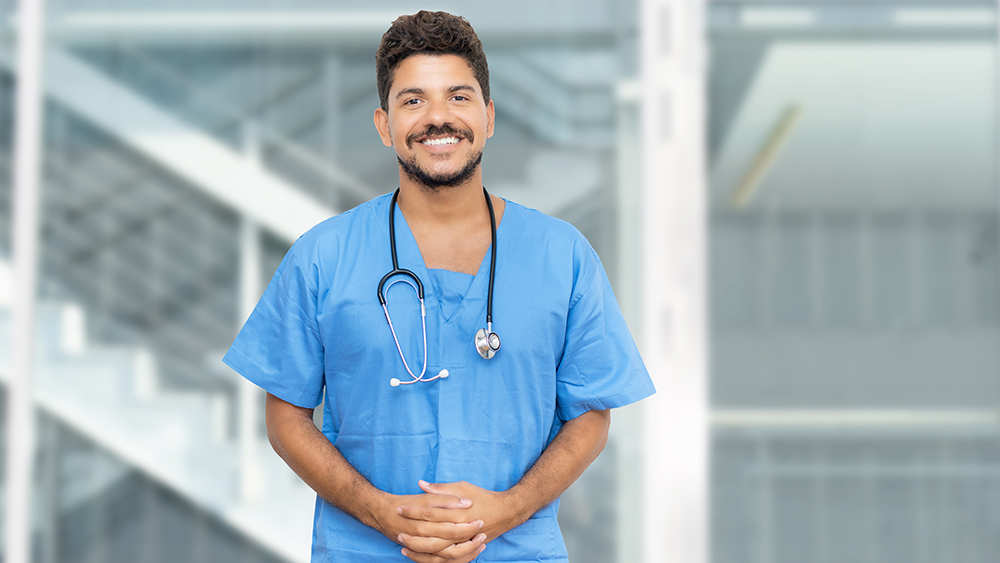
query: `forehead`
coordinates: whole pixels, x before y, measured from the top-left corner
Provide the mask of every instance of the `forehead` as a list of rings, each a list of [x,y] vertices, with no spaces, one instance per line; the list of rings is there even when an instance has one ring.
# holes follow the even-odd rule
[[[441,88],[447,89],[456,86],[465,85],[473,87],[476,91],[480,91],[480,86],[468,61],[459,55],[449,54],[436,55],[422,54],[415,54],[404,59],[395,69],[392,83],[390,87],[390,95],[403,89],[414,88],[424,89]]]

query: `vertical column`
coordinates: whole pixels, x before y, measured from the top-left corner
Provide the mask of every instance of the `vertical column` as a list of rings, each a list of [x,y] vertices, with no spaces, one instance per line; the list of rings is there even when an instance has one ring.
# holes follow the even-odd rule
[[[341,93],[342,65],[339,56],[331,52],[327,57],[323,69],[323,95],[324,103],[323,140],[324,144],[323,151],[327,156],[328,162],[338,164],[344,162],[339,153],[341,124]],[[339,207],[334,199],[337,192],[337,186],[331,183],[328,187],[329,204],[333,207]]]
[[[758,498],[757,508],[754,519],[755,530],[758,535],[756,545],[757,556],[755,560],[759,563],[771,563],[775,561],[774,538],[775,534],[774,503],[774,481],[778,478],[774,466],[771,462],[770,445],[766,436],[761,435],[756,438],[755,451],[756,462],[754,467],[751,471],[753,481],[757,488]]]
[[[995,116],[1000,119],[1000,0],[997,0],[995,8],[995,19],[997,26],[996,31],[996,37],[994,41],[994,62],[998,65],[995,69],[994,80],[994,97],[996,101],[994,108]],[[997,135],[993,139],[1000,139],[1000,121],[995,121],[995,126],[998,126]],[[997,179],[1000,180],[1000,163],[994,164],[998,169]],[[1000,142],[994,149],[1000,151]],[[1000,229],[998,229],[998,239],[1000,239]],[[995,208],[994,212],[1000,212],[1000,209]],[[996,188],[1000,188],[999,184]],[[1000,152],[997,156],[1000,157]]]
[[[238,390],[238,436],[240,455],[240,491],[241,499],[244,503],[251,504],[259,500],[262,491],[263,481],[257,451],[260,417],[260,393],[257,387],[250,381],[240,378]],[[240,326],[248,318],[261,294],[261,256],[259,227],[253,219],[245,216],[241,218],[240,239],[240,275],[238,319]],[[244,153],[249,162],[256,168],[260,168],[260,147],[258,130],[253,123],[245,123],[244,128]]]
[[[819,329],[829,324],[825,303],[825,292],[826,270],[824,262],[825,257],[824,248],[825,242],[824,231],[825,223],[821,212],[809,212],[808,241],[808,255],[810,302],[810,323],[813,328]]]
[[[828,484],[831,479],[828,477],[827,468],[829,464],[826,460],[821,446],[814,448],[813,472],[814,474],[813,481],[816,509],[813,513],[814,532],[816,539],[816,545],[814,559],[815,563],[827,563],[831,560],[830,553],[829,531],[830,527],[829,508],[830,503],[829,498]]]
[[[42,423],[37,431],[43,438],[39,441],[40,451],[40,464],[39,473],[41,489],[42,505],[41,526],[39,548],[40,553],[36,554],[35,559],[43,563],[58,563],[61,507],[60,487],[61,451],[60,428],[51,421],[47,423]]]
[[[4,562],[9,563],[28,563],[31,559],[31,500],[35,437],[32,389],[39,232],[39,203],[42,131],[42,49],[44,4],[43,0],[21,1],[18,28],[17,83],[14,157],[13,254],[14,266],[12,368],[8,392]]]
[[[876,218],[872,209],[866,209],[860,212],[859,225],[859,243],[860,265],[859,272],[861,288],[861,309],[860,313],[861,321],[860,326],[869,329],[875,324],[875,297],[876,271],[875,256]]]
[[[613,282],[621,310],[637,343],[641,334],[642,300],[641,286],[642,252],[641,228],[638,219],[642,215],[639,86],[638,79],[618,84],[617,90],[617,149],[618,215],[617,219],[618,241],[617,273]],[[609,443],[614,443],[617,458],[617,561],[622,563],[641,561],[642,516],[639,510],[644,497],[640,475],[643,457],[643,402],[615,410]]]
[[[643,159],[643,320],[639,346],[659,392],[644,404],[643,531],[643,562],[708,562],[708,426],[706,337],[706,270],[705,45],[704,0],[643,0],[641,20]]]

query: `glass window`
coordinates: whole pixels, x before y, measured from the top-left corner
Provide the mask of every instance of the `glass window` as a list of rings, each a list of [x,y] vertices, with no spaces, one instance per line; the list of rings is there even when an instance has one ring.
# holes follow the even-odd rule
[[[715,562],[992,561],[1000,548],[1000,448],[997,406],[1000,393],[998,281],[997,40],[994,3],[718,3],[710,7],[710,193],[712,476],[712,549]]]

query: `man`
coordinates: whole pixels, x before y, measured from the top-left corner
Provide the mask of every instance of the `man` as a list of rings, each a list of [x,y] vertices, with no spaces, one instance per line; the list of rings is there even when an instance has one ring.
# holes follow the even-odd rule
[[[225,358],[226,363],[267,391],[266,415],[269,438],[278,454],[318,493],[314,525],[313,561],[385,561],[406,558],[422,563],[485,561],[565,561],[567,556],[556,519],[558,497],[600,453],[606,442],[612,408],[633,402],[655,392],[620,314],[599,259],[579,232],[567,224],[484,192],[480,163],[486,139],[493,135],[494,117],[486,61],[480,42],[466,20],[444,13],[422,12],[395,20],[375,54],[380,102],[373,119],[384,144],[395,149],[399,170],[398,199],[385,195],[315,226],[294,244]],[[325,398],[322,433],[313,425],[312,410]],[[417,301],[418,280],[422,280],[425,302]]]

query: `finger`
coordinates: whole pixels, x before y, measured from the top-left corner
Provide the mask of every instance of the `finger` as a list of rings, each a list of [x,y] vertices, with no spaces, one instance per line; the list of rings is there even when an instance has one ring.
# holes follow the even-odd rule
[[[447,560],[435,554],[430,554],[418,552],[405,548],[400,551],[404,556],[417,563],[449,563]]]
[[[431,483],[420,479],[418,482],[419,487],[426,493],[431,495],[446,496],[457,496],[455,493],[455,487],[458,483],[447,484]],[[471,505],[472,501],[461,497],[461,502]]]
[[[436,538],[447,540],[451,543],[464,542],[469,540],[477,534],[483,525],[481,519],[471,523],[437,523],[417,521],[410,521],[408,526],[405,522],[401,528],[401,533],[413,537]]]
[[[480,546],[480,548],[476,550],[471,554],[463,558],[448,560],[448,563],[469,563],[475,560],[486,548],[486,544]]]
[[[426,481],[420,480],[418,482],[419,487],[426,493],[433,495],[444,495],[461,496],[461,492],[465,483],[464,481],[451,483],[430,483]]]
[[[404,547],[417,552],[426,553],[437,553],[455,544],[456,540],[437,537],[413,536],[404,533],[400,533],[396,540]]]
[[[466,541],[457,542],[452,540],[434,537],[411,536],[407,534],[400,534],[397,538],[398,543],[411,550],[423,553],[435,553],[447,559],[463,557],[475,551],[486,541],[486,534],[481,533]]]
[[[435,554],[430,554],[418,552],[405,548],[401,549],[402,554],[411,560],[417,563],[469,563],[477,558],[486,548],[486,544],[481,544],[479,548],[475,549],[470,553],[462,557],[454,558],[445,558]]]
[[[405,506],[423,506],[435,508],[446,508],[450,509],[459,508],[467,508],[472,505],[472,501],[468,499],[463,499],[454,495],[444,494],[432,494],[420,495],[416,497],[412,497],[407,499],[408,504]]]
[[[468,506],[463,506],[452,508],[444,508],[421,506],[404,505],[397,508],[397,514],[411,520],[417,520],[431,522],[449,522],[456,523],[469,521],[471,514],[465,510]]]
[[[450,545],[443,549],[435,553],[446,559],[462,559],[472,555],[473,558],[479,554],[485,546],[486,534],[480,533],[469,541]]]

